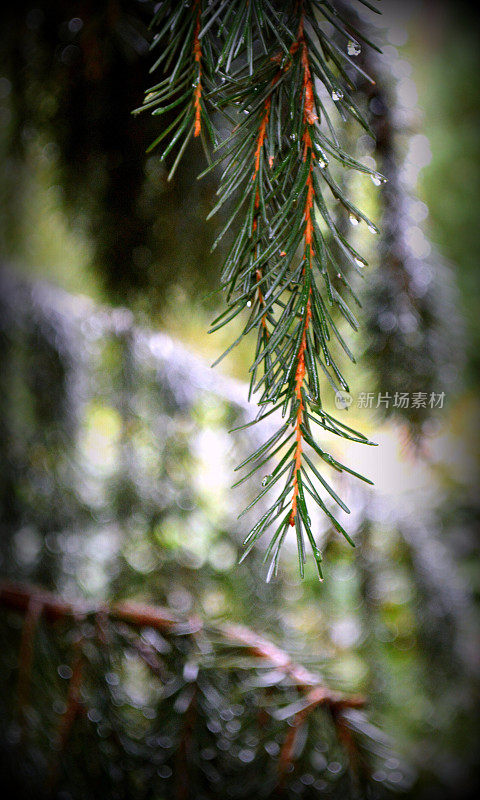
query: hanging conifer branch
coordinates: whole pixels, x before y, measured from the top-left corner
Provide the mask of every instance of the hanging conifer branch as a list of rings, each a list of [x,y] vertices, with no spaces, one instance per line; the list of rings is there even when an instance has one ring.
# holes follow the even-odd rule
[[[215,143],[214,131],[209,120],[204,100],[205,81],[206,79],[204,49],[200,40],[202,13],[202,0],[194,0],[193,4],[168,2],[161,3],[152,21],[152,26],[157,29],[152,42],[152,51],[161,47],[161,52],[151,69],[151,73],[161,68],[167,76],[150,89],[146,95],[142,108],[135,110],[135,114],[148,107],[153,115],[162,115],[171,111],[174,115],[174,119],[162,132],[148,149],[151,150],[166,139],[167,143],[160,158],[165,159],[178,145],[178,151],[168,175],[168,181],[172,178],[192,136],[201,137],[206,152],[208,148],[204,132],[207,131],[211,144]],[[165,35],[169,37],[165,47]]]
[[[376,231],[374,224],[347,198],[335,178],[329,162],[366,173],[378,184],[384,179],[343,151],[327,106],[332,102],[344,122],[351,116],[370,134],[370,127],[352,98],[353,83],[345,69],[345,63],[355,67],[364,79],[374,82],[349,58],[360,53],[360,42],[376,47],[329,3],[314,0],[277,4],[264,0],[213,1],[203,8],[200,0],[192,8],[174,13],[165,2],[153,23],[173,15],[169,32],[166,25],[154,41],[162,37],[167,52],[178,52],[178,64],[171,58],[165,68],[171,72],[160,100],[147,94],[145,108],[154,103],[177,103],[176,77],[191,69],[191,57],[199,67],[191,111],[195,136],[206,120],[205,103],[232,123],[231,134],[215,147],[219,157],[205,171],[222,166],[217,202],[209,217],[228,203],[228,218],[213,247],[231,230],[235,232],[221,272],[227,307],[212,324],[211,333],[248,311],[242,332],[216,363],[252,331],[258,332],[251,370],[250,395],[257,393],[260,409],[254,423],[277,411],[284,419],[278,430],[238,467],[249,469],[236,486],[277,459],[271,474],[264,476],[261,489],[242,514],[246,513],[275,488],[276,497],[245,538],[245,556],[271,526],[275,528],[264,558],[270,561],[267,580],[276,572],[282,544],[291,526],[296,530],[300,572],[303,577],[306,537],[321,577],[321,553],[315,540],[306,500],[315,502],[350,544],[354,543],[319,494],[323,489],[345,513],[350,512],[313,461],[317,456],[336,471],[344,471],[370,483],[367,479],[340,463],[317,443],[311,425],[352,441],[371,444],[366,437],[328,414],[323,407],[319,381],[322,374],[334,390],[350,391],[333,351],[339,348],[355,360],[334,319],[339,313],[355,331],[358,326],[354,313],[333,284],[334,274],[356,305],[360,303],[343,270],[341,260],[360,273],[367,264],[342,233],[330,213],[328,193],[354,217]],[[191,52],[184,46],[183,19],[193,12]],[[208,53],[209,91],[203,94],[202,67],[203,53]],[[188,129],[184,121],[172,138],[177,142]],[[324,31],[322,21],[336,29],[333,36]],[[186,143],[184,138],[174,169]]]

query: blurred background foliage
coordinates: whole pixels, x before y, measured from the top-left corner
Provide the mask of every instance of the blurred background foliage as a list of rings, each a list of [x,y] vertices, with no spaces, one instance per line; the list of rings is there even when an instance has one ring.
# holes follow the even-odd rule
[[[346,526],[359,546],[351,552],[319,518],[317,524],[327,552],[326,582],[320,586],[311,569],[300,584],[293,550],[285,552],[279,580],[265,584],[261,546],[238,566],[246,525],[236,520],[249,489],[230,491],[234,465],[260,433],[227,435],[228,429],[252,417],[243,383],[249,358],[244,344],[213,374],[207,363],[228,345],[235,331],[210,337],[204,332],[223,299],[214,293],[223,253],[209,249],[222,220],[204,222],[216,192],[215,177],[196,181],[205,156],[194,142],[170,184],[156,154],[144,155],[158,128],[149,116],[132,117],[148,83],[148,24],[154,4],[139,1],[16,3],[2,9],[0,92],[0,232],[4,265],[1,278],[1,420],[2,576],[12,580],[33,582],[68,597],[96,602],[131,599],[163,604],[182,615],[198,614],[212,624],[239,622],[269,636],[336,689],[367,694],[372,719],[394,740],[396,751],[373,769],[366,794],[401,792],[411,798],[470,797],[478,774],[478,581],[475,534],[480,514],[476,492],[480,323],[477,311],[479,70],[478,33],[466,4],[385,2],[381,21],[362,10],[382,44],[383,56],[361,55],[378,82],[367,99],[378,145],[353,129],[346,132],[355,155],[390,177],[384,188],[345,175],[344,180],[383,230],[381,238],[343,221],[371,261],[362,290],[364,331],[354,344],[360,363],[350,375],[355,401],[345,415],[381,445],[368,453],[349,447],[350,464],[376,481],[371,491],[346,483],[340,488],[353,511]],[[149,679],[116,629],[113,667],[94,647],[91,674],[109,675],[101,702],[87,686],[83,700],[87,711],[57,778],[55,792],[65,800],[92,796],[87,777],[94,776],[101,797],[176,797],[169,780],[176,768],[165,740],[159,762],[155,725],[175,728],[188,703],[166,713],[159,689],[148,693]],[[74,641],[40,630],[25,723],[31,740],[25,744],[16,707],[22,620],[2,611],[2,768],[23,787],[38,781],[56,744],[54,719],[63,719]],[[223,716],[219,733],[213,707],[205,710],[217,739],[203,746],[199,770],[214,786],[208,751],[224,744],[223,796],[254,796],[249,768],[269,774],[258,753],[276,761],[286,733],[276,729],[267,742],[255,740],[254,723],[230,724],[270,686],[284,686],[284,673],[268,677],[260,670],[239,700],[239,676],[221,688]],[[286,790],[292,796],[345,796],[345,762],[324,719],[300,739]],[[375,409],[377,392],[446,392],[444,408]],[[184,673],[190,657],[187,646],[168,643],[175,654],[168,669]],[[96,732],[99,766],[83,762],[78,753]],[[358,408],[359,391],[376,393],[372,409]],[[144,638],[163,657],[166,650],[147,628]],[[122,723],[108,716],[109,702],[121,709]],[[123,733],[113,746],[108,734],[117,724]],[[228,679],[216,662],[214,684]],[[367,739],[369,721],[355,722]],[[53,732],[42,740],[45,719]]]

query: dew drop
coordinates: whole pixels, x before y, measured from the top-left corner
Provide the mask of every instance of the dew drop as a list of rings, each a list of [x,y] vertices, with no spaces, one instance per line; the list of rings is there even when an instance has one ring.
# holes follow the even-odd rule
[[[388,180],[383,176],[378,173],[374,173],[370,176],[372,181],[375,186],[380,186],[381,184],[385,184]]]
[[[70,32],[75,34],[79,32],[83,26],[83,20],[77,17],[75,17],[70,20],[68,24],[68,28]]]
[[[319,164],[320,168],[325,168],[329,162],[328,159],[320,145],[317,143],[315,143],[315,150],[317,151],[319,158]]]
[[[316,149],[318,153],[318,162],[321,169],[323,169],[328,165],[329,161],[327,157],[321,147],[317,145]]]
[[[69,680],[72,676],[73,672],[70,666],[63,664],[58,666],[57,670],[59,675],[62,679]]]
[[[368,229],[371,233],[376,234],[378,232],[376,228],[372,225],[367,225]]]
[[[246,307],[251,307],[252,303],[251,299],[250,301],[249,299],[246,304],[248,306]]]
[[[347,52],[349,56],[357,56],[359,55],[361,51],[361,47],[358,42],[357,42],[353,40],[349,40],[347,44]]]
[[[368,265],[367,264],[365,261],[359,258],[355,257],[355,262],[359,267],[363,268]]]
[[[359,222],[360,222],[359,218],[354,215],[355,214],[350,214],[349,217],[350,224],[355,227],[358,226]]]
[[[332,93],[332,99],[336,102],[342,99],[344,95],[343,94],[342,90],[338,89],[334,89]]]
[[[269,475],[265,475],[261,483],[262,486],[266,486],[270,483],[272,479],[272,475],[268,474]]]

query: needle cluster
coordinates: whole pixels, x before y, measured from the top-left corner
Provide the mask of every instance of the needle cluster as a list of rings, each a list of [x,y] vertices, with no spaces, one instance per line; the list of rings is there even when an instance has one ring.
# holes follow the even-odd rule
[[[343,127],[352,118],[370,134],[369,126],[354,98],[352,68],[371,81],[351,56],[359,55],[362,46],[376,47],[338,13],[333,3],[314,0],[280,3],[263,0],[197,0],[193,3],[162,3],[155,17],[153,47],[162,42],[162,54],[152,69],[163,67],[166,77],[148,92],[144,106],[160,114],[175,107],[178,112],[174,121],[162,131],[155,144],[168,141],[162,157],[179,148],[169,175],[173,174],[191,135],[201,136],[208,152],[208,139],[213,145],[215,159],[206,170],[221,169],[217,202],[209,216],[226,206],[228,218],[213,247],[230,231],[231,243],[223,265],[222,282],[227,307],[212,324],[212,333],[238,317],[245,320],[241,334],[218,361],[251,332],[256,339],[251,369],[250,395],[257,395],[259,410],[253,425],[271,414],[280,419],[278,430],[237,468],[248,470],[238,483],[274,464],[245,513],[267,495],[273,500],[245,538],[246,554],[269,529],[273,532],[265,556],[269,563],[268,579],[277,571],[280,549],[290,528],[296,531],[301,576],[309,544],[321,577],[321,554],[313,532],[307,504],[316,503],[351,545],[355,544],[327,506],[325,491],[345,513],[350,511],[323,475],[323,465],[371,482],[334,458],[318,443],[318,433],[326,433],[370,445],[368,438],[327,413],[322,402],[325,382],[336,391],[350,391],[336,353],[342,350],[351,361],[355,360],[338,326],[341,316],[354,331],[359,326],[349,303],[361,305],[347,276],[354,270],[361,273],[367,262],[345,237],[331,210],[331,198],[340,203],[352,218],[377,228],[348,198],[337,176],[337,165],[367,174],[378,184],[383,178],[346,153],[332,115],[339,115]],[[230,123],[230,134],[219,142],[213,124],[220,115]]]

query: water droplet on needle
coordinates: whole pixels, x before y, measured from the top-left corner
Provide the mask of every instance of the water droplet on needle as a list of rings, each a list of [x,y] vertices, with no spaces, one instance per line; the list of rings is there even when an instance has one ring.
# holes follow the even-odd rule
[[[357,56],[359,55],[361,51],[361,47],[358,42],[357,42],[353,40],[349,40],[347,44],[347,52],[349,56]]]

